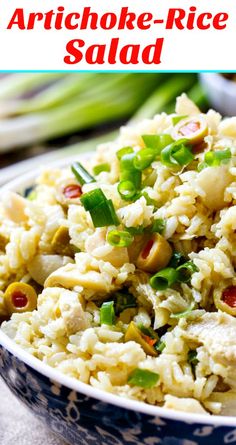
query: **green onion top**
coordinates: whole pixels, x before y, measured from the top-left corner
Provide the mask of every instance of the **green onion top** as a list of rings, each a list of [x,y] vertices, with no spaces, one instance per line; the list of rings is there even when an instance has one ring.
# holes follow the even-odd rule
[[[165,165],[169,167],[182,166],[188,165],[194,158],[194,157],[188,145],[187,146],[188,142],[185,138],[180,140],[176,141],[173,143],[164,148],[161,153],[161,162]]]
[[[138,170],[143,170],[150,166],[155,159],[156,155],[154,150],[150,148],[144,148],[139,151],[134,158],[134,167]]]
[[[102,172],[110,172],[110,167],[109,163],[101,163],[103,164],[99,164],[95,166],[94,165],[93,172],[95,176],[96,176],[100,174]]]
[[[101,189],[98,188],[91,191],[82,195],[80,199],[85,209],[85,210],[89,211],[94,225],[94,227],[105,227],[111,225],[119,225],[119,220],[116,214],[112,200],[108,200]]]
[[[206,153],[205,152],[204,161],[198,165],[198,171],[200,171],[205,168],[208,167],[216,167],[221,165],[222,164],[227,164],[230,160],[232,156],[231,153],[230,149],[228,148],[229,149],[214,151],[210,151]]]
[[[136,386],[141,387],[146,389],[153,388],[157,383],[159,379],[159,374],[151,371],[137,368],[129,375],[128,379],[128,383],[133,386]]]
[[[156,290],[164,290],[170,287],[175,283],[177,282],[178,276],[178,275],[175,269],[173,268],[168,267],[168,268],[163,269],[154,275],[150,278],[150,286]]]
[[[112,325],[114,325],[115,321],[115,320],[114,301],[110,301],[108,302],[104,302],[101,307],[100,310],[100,324]]]
[[[87,171],[79,162],[74,162],[76,163],[72,164],[71,169],[76,178],[80,184],[81,185],[88,184],[93,182],[97,182],[95,180]]]
[[[130,153],[123,155],[121,159],[120,160],[120,181],[132,181],[136,190],[139,190],[141,186],[141,179],[142,175],[141,171],[137,170],[134,165],[134,163],[135,153]]]
[[[125,180],[120,182],[119,183],[117,189],[122,199],[127,201],[131,200],[136,196],[137,192],[136,188],[133,182],[129,180]]]
[[[86,210],[88,211],[99,205],[107,200],[106,196],[100,188],[97,188],[93,190],[84,194],[80,197],[80,200]]]
[[[112,230],[108,232],[107,236],[107,240],[109,244],[115,247],[127,247],[131,245],[134,239],[134,237],[127,231]]]
[[[95,228],[96,227],[107,227],[111,225],[115,225],[116,226],[120,224],[119,220],[116,214],[112,200],[107,200],[90,210],[90,215],[92,219]]]
[[[116,154],[118,159],[121,160],[124,155],[134,153],[134,151],[132,147],[125,147],[123,148],[119,150],[118,150]]]
[[[161,150],[170,144],[174,141],[172,137],[168,134],[164,133],[157,135],[142,135],[142,138],[147,148],[151,148],[155,150],[156,155],[160,154]]]
[[[198,272],[199,269],[198,268],[191,260],[180,265],[176,270],[178,277],[179,278],[177,278],[179,282],[183,282],[186,283],[190,281],[193,273]]]

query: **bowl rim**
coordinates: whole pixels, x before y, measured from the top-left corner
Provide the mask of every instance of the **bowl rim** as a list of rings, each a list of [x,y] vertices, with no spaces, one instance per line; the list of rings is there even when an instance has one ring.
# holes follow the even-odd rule
[[[0,329],[0,345],[18,359],[37,372],[57,383],[84,395],[121,408],[130,410],[151,416],[164,418],[176,421],[180,421],[191,424],[202,424],[213,425],[219,427],[227,426],[236,427],[236,417],[230,416],[209,415],[193,413],[189,413],[151,405],[140,401],[128,399],[105,391],[101,389],[95,388],[72,377],[66,375],[56,369],[51,367],[30,354],[18,345]],[[6,191],[18,191],[23,189],[31,183],[36,177],[44,167],[39,166],[36,170],[23,174],[1,187],[1,192]],[[85,159],[95,152],[89,151],[85,153],[67,157],[54,161],[48,163],[47,167],[65,167],[72,162],[79,159]]]

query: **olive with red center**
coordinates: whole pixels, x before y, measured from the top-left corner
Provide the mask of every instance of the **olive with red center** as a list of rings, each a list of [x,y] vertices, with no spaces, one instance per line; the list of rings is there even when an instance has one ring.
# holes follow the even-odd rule
[[[226,288],[223,291],[219,291],[215,292],[214,297],[213,297],[216,308],[233,316],[236,316],[236,286],[233,286],[233,285]]]
[[[37,308],[37,294],[34,288],[30,285],[26,283],[20,282],[14,282],[9,285],[5,291],[4,298],[7,310],[10,315],[14,313],[20,313],[32,311]]]
[[[203,141],[204,137],[208,135],[208,129],[206,121],[203,116],[199,115],[201,116],[190,116],[186,118],[180,120],[175,126],[172,133],[173,138],[176,140],[180,139],[185,138],[192,144],[197,144],[202,141]]]

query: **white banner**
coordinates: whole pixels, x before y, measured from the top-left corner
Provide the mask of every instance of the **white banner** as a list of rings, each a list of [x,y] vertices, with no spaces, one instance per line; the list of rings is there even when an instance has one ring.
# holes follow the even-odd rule
[[[236,71],[236,60],[234,46],[236,39],[236,2],[229,0],[158,0],[125,0],[88,0],[43,0],[0,0],[0,70],[119,70],[196,71],[201,70]]]

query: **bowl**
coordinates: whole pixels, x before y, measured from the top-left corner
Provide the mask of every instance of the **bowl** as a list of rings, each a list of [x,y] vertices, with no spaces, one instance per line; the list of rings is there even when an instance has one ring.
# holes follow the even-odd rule
[[[218,73],[200,73],[200,80],[205,91],[213,108],[220,112],[224,116],[236,116],[236,82],[227,79]]]
[[[73,445],[134,445],[209,445],[232,444],[236,443],[236,417],[209,416],[173,411],[117,396],[92,387],[73,378],[65,375],[45,364],[22,349],[3,333],[0,328],[0,374],[10,389],[31,411],[48,425],[51,430]],[[4,190],[22,191],[32,183],[39,172],[39,170],[21,176],[2,188]],[[53,163],[53,166],[65,166],[75,160],[83,160],[85,154],[64,159]]]

